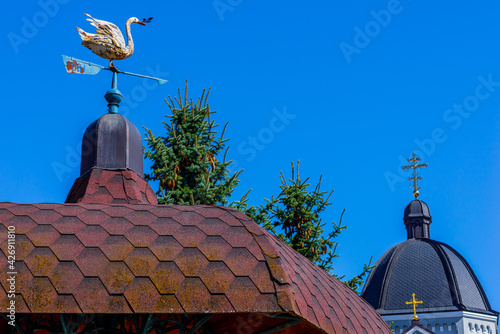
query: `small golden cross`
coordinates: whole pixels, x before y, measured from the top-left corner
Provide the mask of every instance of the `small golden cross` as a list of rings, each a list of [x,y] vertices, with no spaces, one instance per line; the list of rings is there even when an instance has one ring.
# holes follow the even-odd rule
[[[412,158],[408,158],[407,161],[412,164],[408,166],[402,166],[402,169],[413,169],[413,175],[407,179],[414,182],[414,186],[413,184],[414,189],[413,194],[416,199],[419,195],[419,191],[417,190],[421,189],[418,186],[417,181],[422,179],[422,177],[418,176],[417,169],[419,168],[428,167],[427,163],[421,164],[416,164],[418,163],[416,162],[421,160],[420,156],[419,158],[413,151],[412,156]]]
[[[413,320],[418,320],[418,316],[416,314],[416,305],[419,304],[423,304],[423,301],[417,301],[415,298],[415,293],[412,294],[413,298],[411,302],[404,302],[408,305],[413,305],[414,313]]]

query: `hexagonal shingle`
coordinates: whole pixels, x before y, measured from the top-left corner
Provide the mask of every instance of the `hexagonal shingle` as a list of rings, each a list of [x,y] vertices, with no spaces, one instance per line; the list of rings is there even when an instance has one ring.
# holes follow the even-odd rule
[[[84,246],[89,247],[99,247],[109,236],[108,232],[100,226],[92,225],[87,225],[76,233],[77,238],[81,241]]]
[[[226,230],[222,236],[231,246],[236,247],[245,247],[249,244],[250,244],[253,239],[253,235],[247,231],[245,227],[239,226],[240,227],[235,227],[234,226]]]
[[[130,213],[134,211],[130,208],[123,206],[111,206],[101,210],[110,216],[111,217],[115,217],[120,218],[125,216]]]
[[[246,215],[243,213],[237,210],[231,209],[232,210],[228,210],[228,214],[229,213],[234,216],[234,217],[240,221],[251,221],[251,218],[250,218]]]
[[[219,219],[220,219],[226,223],[231,226],[242,226],[242,222],[229,212],[226,212],[226,213],[219,217]]]
[[[88,225],[98,225],[111,217],[102,211],[98,210],[87,210],[77,215],[78,218],[83,222]]]
[[[11,212],[4,208],[5,209],[0,209],[0,222],[5,222],[14,216]]]
[[[148,225],[150,224],[157,219],[157,217],[149,212],[150,211],[144,211],[136,210],[126,215],[124,218],[131,222],[132,224],[137,225]]]
[[[257,288],[253,283],[248,277],[235,277],[229,288],[226,291],[226,295],[237,312],[252,312],[255,301],[261,294]]]
[[[211,235],[220,235],[224,234],[225,231],[229,229],[230,226],[224,222],[218,219],[214,219],[212,218],[210,219],[205,219],[196,226],[206,234],[210,236]]]
[[[155,206],[148,210],[149,212],[157,217],[162,218],[166,218],[171,217],[180,212],[179,210],[171,206],[163,205],[157,205],[159,206]]]
[[[5,256],[3,251],[1,252],[0,253],[0,270],[6,267],[7,267],[8,263],[8,258],[7,260],[6,254]]]
[[[28,215],[39,224],[51,224],[53,223],[62,217],[61,215],[53,210],[39,210]]]
[[[197,247],[198,244],[203,241],[206,237],[205,233],[203,232],[195,226],[183,226],[179,229],[173,233],[174,238],[184,247]]]
[[[102,273],[109,262],[108,260],[99,248],[86,248],[76,257],[75,262],[78,267],[85,276],[98,276]]]
[[[49,248],[44,247],[40,247],[34,249],[25,259],[24,261],[34,276],[46,276],[56,267],[59,262],[57,258]]]
[[[127,198],[125,193],[123,181],[121,175],[114,175],[109,181],[105,183],[105,187],[107,191],[111,194],[114,199],[125,199]]]
[[[24,260],[26,256],[28,256],[35,247],[33,244],[26,235],[16,235],[15,242],[16,261],[22,261]],[[3,242],[1,247],[5,254],[7,254],[8,242],[7,240]]]
[[[35,207],[36,207],[41,210],[54,210],[64,205],[65,204],[57,203],[31,203],[29,204]]]
[[[204,219],[204,217],[195,212],[187,211],[182,211],[171,217],[176,221],[178,222],[182,225],[196,225]]]
[[[265,234],[265,231],[263,227],[253,221],[244,221],[242,223],[249,232],[257,236]]]
[[[148,226],[151,228],[160,235],[171,235],[179,229],[180,229],[182,225],[170,218],[158,218],[151,224]]]
[[[134,276],[127,266],[122,262],[110,262],[104,270],[100,275],[101,280],[106,288],[110,294],[123,294],[125,290],[128,286],[133,280]]]
[[[245,248],[247,248],[257,260],[261,261],[265,261],[265,258],[261,248],[260,247],[255,239],[254,239],[248,244],[247,244]]]
[[[158,236],[149,246],[149,248],[155,255],[160,261],[173,261],[182,250],[183,248],[175,239],[174,237],[170,236]]]
[[[78,304],[84,313],[102,313],[106,312],[107,308],[107,300],[109,295],[99,278],[95,277],[85,277],[80,283],[73,294]]]
[[[74,261],[75,259],[85,247],[83,245],[77,237],[73,235],[62,235],[51,245],[51,249],[60,261]]]
[[[52,306],[52,309],[54,313],[82,313],[82,311],[78,305],[73,295],[58,295],[55,301]]]
[[[0,307],[4,310],[6,310],[8,306],[9,308],[10,303],[8,299],[7,298],[7,294],[3,288],[4,287],[0,287]]]
[[[42,313],[47,311],[50,307],[57,299],[57,293],[47,277],[34,277],[28,285],[23,293],[23,297],[24,297],[28,306],[32,312],[37,313]]]
[[[16,289],[19,290],[15,292],[23,293],[28,290],[29,283],[33,280],[33,275],[30,270],[27,266],[25,262],[16,262],[16,269],[17,273],[16,278]],[[9,290],[8,281],[2,279],[0,282],[7,292]],[[9,271],[5,267],[3,271],[5,273]],[[17,303],[16,306],[17,309]]]
[[[153,272],[150,278],[160,293],[165,294],[175,294],[185,277],[177,266],[174,262],[160,262]]]
[[[211,295],[203,283],[199,278],[186,278],[181,284],[177,291],[176,296],[183,308],[187,313],[200,313],[209,312],[208,307]]]
[[[134,226],[133,228],[126,232],[125,237],[136,247],[147,247],[158,237],[157,233],[147,226]]]
[[[157,305],[160,299],[160,295],[158,291],[150,280],[149,278],[135,278],[125,291],[124,295],[127,300],[135,313],[153,313],[157,310]]]
[[[144,193],[146,187],[145,186],[143,182],[138,182],[131,180],[123,179],[122,177],[122,186],[124,189],[129,203],[137,204],[142,202],[143,203],[145,202],[150,203],[147,199],[147,194]]]
[[[182,307],[177,299],[175,295],[161,295],[157,303],[157,312],[160,313],[177,313],[177,314],[181,313],[185,313]]]
[[[7,240],[8,238],[8,231],[6,226],[2,224],[0,224],[0,244]],[[0,218],[0,222],[2,222],[1,217]]]
[[[226,292],[235,277],[233,273],[227,267],[223,262],[210,262],[201,274],[200,278],[207,287],[212,294],[222,294]]]
[[[17,216],[22,215],[28,215],[33,213],[39,210],[38,208],[30,204],[17,204],[13,203],[13,205],[7,209],[11,212],[11,213]]]
[[[123,235],[134,226],[134,225],[127,220],[126,220],[122,218],[110,218],[101,224],[101,225],[109,234],[114,235]]]
[[[276,248],[275,244],[271,243],[271,241],[268,235],[263,235],[255,237],[255,239],[261,249],[263,254],[271,258],[278,258],[280,255],[277,248]]]
[[[266,261],[272,277],[275,280],[282,284],[287,284],[288,282],[289,284],[287,275],[285,271],[283,262],[281,258],[271,258],[266,256]]]
[[[85,211],[86,211],[86,209],[76,204],[64,204],[64,205],[55,209],[54,210],[63,216],[76,216],[81,213]]]
[[[84,277],[74,262],[60,262],[48,275],[49,279],[56,289],[59,294],[73,294],[80,283]]]
[[[134,274],[136,276],[149,276],[159,262],[153,253],[149,249],[145,248],[134,248],[130,254],[126,257],[125,262]]]
[[[30,230],[27,234],[28,237],[32,242],[35,246],[41,247],[45,247],[50,245],[60,236],[59,232],[49,225],[38,225]]]
[[[16,295],[16,311],[20,313],[29,313],[31,312],[27,305],[27,304],[24,297],[21,295]]]
[[[100,249],[103,251],[107,258],[111,261],[124,261],[126,257],[130,254],[134,247],[130,243],[124,236],[115,236],[111,235],[100,245]]]
[[[198,249],[194,248],[184,248],[175,260],[175,262],[184,275],[192,277],[199,276],[208,264],[208,260],[206,258]]]
[[[26,216],[14,216],[8,220],[5,224],[5,225],[10,226],[8,225],[15,226],[16,230],[16,234],[26,234],[37,225],[30,217]]]
[[[233,307],[226,296],[224,295],[213,295],[213,293],[210,297],[208,304],[208,308],[211,312],[216,313],[222,313],[235,312],[234,308]]]
[[[262,261],[263,262],[258,262],[249,277],[252,281],[257,287],[261,293],[276,293],[273,282],[270,276],[269,270],[266,263]]]
[[[106,303],[106,312],[110,313],[119,314],[124,314],[133,313],[127,302],[125,297],[122,295],[110,295],[107,300]]]
[[[248,250],[244,248],[233,248],[226,257],[224,261],[231,271],[237,276],[249,276],[252,272],[258,262]]]
[[[269,310],[269,312],[281,312],[283,309],[278,302],[278,298],[277,298],[276,294],[266,293],[268,294],[261,294],[254,299],[253,302],[253,307],[252,305],[250,309],[255,310]]]
[[[227,212],[225,207],[211,206],[212,205],[208,206],[209,205],[205,206],[199,206],[193,207],[194,210],[201,215],[206,218],[218,218],[223,215]]]
[[[78,232],[81,228],[85,227],[85,224],[79,219],[75,217],[63,217],[59,219],[58,219],[52,226],[58,230],[61,234],[74,234]]]
[[[198,249],[206,256],[208,260],[213,261],[222,261],[227,255],[231,250],[232,248],[221,236],[208,236],[198,245]]]

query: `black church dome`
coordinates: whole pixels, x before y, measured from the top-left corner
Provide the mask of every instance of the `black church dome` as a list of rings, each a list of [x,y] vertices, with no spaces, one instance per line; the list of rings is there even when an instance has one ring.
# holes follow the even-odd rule
[[[408,240],[398,244],[387,251],[376,263],[376,267],[369,275],[361,295],[370,304],[382,315],[397,314],[413,314],[413,308],[405,304],[414,293],[419,300],[423,300],[423,304],[418,307],[419,313],[464,310],[490,314],[497,314],[491,307],[483,290],[480,283],[468,263],[458,252],[448,245],[429,238],[429,228],[431,221],[430,210],[426,203],[416,199],[407,205],[404,212],[404,222],[408,232]]]
[[[464,310],[490,314],[497,314],[491,308],[486,296],[475,274],[465,259],[455,250],[446,244],[430,239],[410,239],[389,249],[376,263],[376,267],[369,276],[361,295],[370,304],[382,315],[395,314],[413,313],[412,307],[404,303],[410,300],[413,292],[419,300],[423,300],[423,304],[418,307],[419,313]]]

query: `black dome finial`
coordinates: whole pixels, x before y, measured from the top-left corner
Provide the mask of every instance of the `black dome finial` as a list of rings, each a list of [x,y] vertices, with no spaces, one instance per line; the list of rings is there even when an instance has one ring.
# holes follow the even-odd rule
[[[429,208],[427,204],[421,200],[415,199],[409,203],[406,207],[404,211],[404,223],[406,227],[407,231],[407,239],[418,238],[430,238],[430,232],[429,230],[431,222],[432,222]]]

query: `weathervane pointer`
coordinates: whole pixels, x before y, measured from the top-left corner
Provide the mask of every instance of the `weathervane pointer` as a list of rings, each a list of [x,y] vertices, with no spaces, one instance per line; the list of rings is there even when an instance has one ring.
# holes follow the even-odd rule
[[[159,85],[165,84],[169,80],[138,74],[119,70],[115,67],[110,68],[104,66],[72,57],[63,55],[62,54],[63,62],[66,66],[67,73],[83,74],[94,75],[98,74],[102,70],[106,70],[127,75],[135,76],[153,80],[157,81]]]

